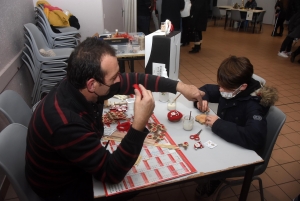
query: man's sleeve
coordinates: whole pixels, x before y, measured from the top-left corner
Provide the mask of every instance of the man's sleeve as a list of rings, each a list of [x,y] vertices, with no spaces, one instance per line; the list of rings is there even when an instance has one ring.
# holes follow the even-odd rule
[[[176,89],[178,81],[176,81],[162,77],[152,75],[148,74],[132,73],[124,73],[120,75],[120,89],[119,93],[122,94],[126,95],[130,94],[134,94],[134,91],[133,84],[141,84],[147,89],[153,92],[170,92],[175,94],[177,92]]]
[[[127,134],[122,141],[116,150],[112,154],[102,145],[98,136],[99,133],[87,129],[87,126],[73,123],[75,124],[70,124],[59,129],[54,133],[53,140],[53,144],[57,152],[64,158],[74,164],[78,167],[94,175],[95,178],[104,182],[114,183],[118,183],[123,180],[128,171],[132,168],[138,157],[142,147],[145,138],[148,133],[147,128],[142,132],[138,131],[131,127]]]

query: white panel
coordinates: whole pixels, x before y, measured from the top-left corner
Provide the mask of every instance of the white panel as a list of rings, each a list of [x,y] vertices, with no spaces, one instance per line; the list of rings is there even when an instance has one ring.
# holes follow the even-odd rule
[[[123,1],[117,0],[102,0],[103,4],[103,14],[105,15],[104,22],[104,29],[106,29],[111,32],[114,32],[117,28],[120,32],[124,31],[123,16]]]
[[[180,46],[181,32],[171,38],[170,56],[169,76],[169,78],[174,80],[178,80],[179,70],[180,52]]]

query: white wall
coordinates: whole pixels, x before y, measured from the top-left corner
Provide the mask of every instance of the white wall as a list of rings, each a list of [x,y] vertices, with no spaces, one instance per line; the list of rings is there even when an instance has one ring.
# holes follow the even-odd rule
[[[276,1],[277,0],[256,0],[258,7],[263,7],[264,10],[266,10],[263,23],[266,24],[273,24],[274,22],[274,8]],[[220,6],[224,5],[228,5],[232,6],[235,3],[242,4],[242,0],[218,0],[217,5]],[[246,4],[247,0],[244,0],[244,4]]]
[[[57,6],[63,10],[69,10],[74,16],[78,18],[80,24],[80,28],[81,40],[82,41],[87,37],[94,35],[97,32],[102,34],[104,29],[103,24],[103,14],[102,0],[49,0],[47,2],[53,6]],[[33,0],[34,7],[36,4],[37,0]]]

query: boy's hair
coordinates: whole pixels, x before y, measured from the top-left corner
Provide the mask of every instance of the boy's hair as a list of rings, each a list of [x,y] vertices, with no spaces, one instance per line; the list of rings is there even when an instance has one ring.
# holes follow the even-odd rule
[[[253,73],[253,65],[251,64],[249,59],[245,57],[242,57],[230,56],[222,62],[218,70],[217,77],[217,81],[219,85],[220,86],[224,88],[229,90],[238,88],[238,87],[244,83],[249,84],[251,80]]]
[[[102,70],[101,65],[102,58],[106,55],[115,56],[115,50],[107,43],[96,38],[92,37],[88,37],[88,38],[76,47],[68,59],[67,76],[68,81],[77,89],[82,89],[86,87],[86,83],[89,79],[93,78],[99,82],[104,84],[104,78],[107,73]]]

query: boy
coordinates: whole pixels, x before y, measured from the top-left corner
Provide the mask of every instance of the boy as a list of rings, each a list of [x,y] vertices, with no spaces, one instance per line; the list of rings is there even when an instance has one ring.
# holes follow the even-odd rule
[[[194,106],[198,108],[202,112],[208,111],[208,102],[219,103],[217,115],[208,115],[206,118],[206,125],[210,126],[214,133],[227,141],[241,146],[247,149],[258,151],[264,144],[267,132],[267,122],[265,117],[271,105],[273,105],[278,99],[277,91],[275,88],[263,86],[257,81],[252,78],[253,72],[253,66],[246,57],[241,57],[231,56],[222,62],[218,70],[217,77],[218,85],[207,84],[199,88],[205,92],[202,103],[198,102],[194,102]],[[221,183],[219,180],[207,182],[205,185],[199,185],[196,190],[197,197],[202,196],[208,196],[212,195]]]

